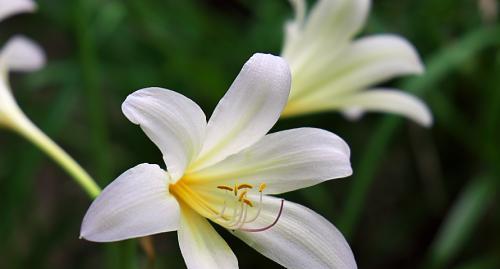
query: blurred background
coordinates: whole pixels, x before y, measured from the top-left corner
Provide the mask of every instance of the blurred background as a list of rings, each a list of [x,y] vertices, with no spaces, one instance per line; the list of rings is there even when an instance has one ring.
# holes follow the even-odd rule
[[[326,217],[340,229],[349,241],[360,268],[500,268],[500,214],[497,191],[500,184],[500,27],[497,22],[495,0],[375,0],[364,34],[391,32],[403,35],[417,47],[428,69],[424,76],[399,79],[385,84],[410,91],[422,97],[433,110],[435,125],[429,130],[395,116],[368,114],[358,122],[349,122],[337,113],[323,113],[280,121],[273,131],[304,126],[320,127],[339,134],[351,145],[354,175],[284,195],[290,200],[304,204]],[[283,23],[292,17],[292,9],[286,0],[196,0],[175,1],[153,0],[75,0],[71,1],[39,0],[39,12],[12,17],[0,24],[0,40],[2,44],[13,34],[22,33],[36,40],[48,54],[48,65],[37,73],[12,75],[11,80],[17,100],[28,116],[65,149],[104,187],[123,171],[139,163],[162,163],[160,153],[138,127],[130,123],[121,113],[121,103],[129,93],[144,87],[159,86],[178,91],[198,103],[208,116],[226,91],[245,61],[255,52],[280,53]],[[110,244],[98,244],[78,239],[80,223],[91,201],[68,175],[30,143],[6,130],[0,130],[0,268],[185,268],[175,232],[153,236],[157,257],[152,266],[136,240]],[[241,268],[281,268],[226,232],[222,232],[238,257]]]

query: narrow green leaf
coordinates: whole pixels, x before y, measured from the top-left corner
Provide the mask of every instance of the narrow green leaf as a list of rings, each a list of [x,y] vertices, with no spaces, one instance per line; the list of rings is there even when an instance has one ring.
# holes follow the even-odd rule
[[[495,193],[497,178],[490,176],[485,176],[472,179],[455,203],[446,217],[431,247],[428,261],[429,265],[424,268],[444,268],[454,258],[460,253],[467,241],[472,235],[474,229],[483,215],[488,210]]]

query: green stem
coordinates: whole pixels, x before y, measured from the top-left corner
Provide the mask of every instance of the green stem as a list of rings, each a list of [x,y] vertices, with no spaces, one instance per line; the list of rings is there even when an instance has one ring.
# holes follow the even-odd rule
[[[23,114],[20,114],[16,119],[16,124],[12,126],[14,130],[37,146],[61,166],[88,194],[91,198],[95,198],[101,191],[99,187],[95,182],[83,168],[61,148],[46,135]]]

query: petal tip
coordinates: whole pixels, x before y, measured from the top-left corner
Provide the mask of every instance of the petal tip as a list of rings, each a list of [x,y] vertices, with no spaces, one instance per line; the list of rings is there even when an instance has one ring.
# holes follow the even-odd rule
[[[423,127],[427,128],[431,128],[433,125],[434,124],[434,120],[432,114],[428,109],[426,112],[426,113],[419,122]]]
[[[161,94],[162,91],[171,91],[160,87],[146,87],[148,88],[143,88],[135,91],[127,96],[121,107],[123,114],[133,123],[137,125],[140,123],[135,113],[138,107],[139,102],[141,98],[149,98],[147,97],[155,98],[156,95]]]
[[[31,13],[36,11],[37,7],[36,3],[34,1],[30,0],[9,0],[8,3],[2,4],[2,7],[0,11],[0,21],[1,21],[11,16],[22,13]]]
[[[16,35],[10,39],[1,51],[0,56],[0,60],[6,65],[9,70],[16,71],[23,71],[28,72],[35,71],[41,69],[45,65],[46,61],[46,57],[44,52],[42,48],[36,43],[30,39],[24,36],[20,35]]]
[[[273,80],[275,84],[277,82],[282,82],[284,86],[283,88],[287,90],[287,97],[290,92],[292,76],[291,75],[291,71],[287,60],[280,56],[276,56],[272,54],[260,53],[255,53],[245,64],[242,70],[246,69],[258,73],[271,73],[275,76]],[[275,85],[276,88],[279,85]]]

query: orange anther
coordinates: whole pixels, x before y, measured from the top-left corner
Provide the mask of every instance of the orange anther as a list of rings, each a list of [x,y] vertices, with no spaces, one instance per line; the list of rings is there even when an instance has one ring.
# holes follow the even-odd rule
[[[231,191],[233,191],[233,188],[228,186],[222,185],[216,187],[219,189]]]
[[[244,200],[243,198],[243,202],[248,205],[248,206],[253,207],[253,203],[249,200],[245,198]]]
[[[244,198],[248,191],[246,191],[246,190],[242,192],[239,197],[238,201],[240,201],[241,202]]]
[[[238,191],[239,190],[247,188],[248,189],[252,189],[253,187],[252,185],[248,184],[240,184],[242,185],[238,185],[237,189],[238,187]]]

